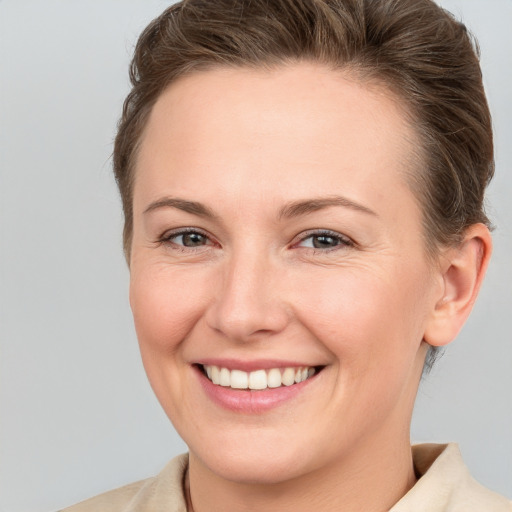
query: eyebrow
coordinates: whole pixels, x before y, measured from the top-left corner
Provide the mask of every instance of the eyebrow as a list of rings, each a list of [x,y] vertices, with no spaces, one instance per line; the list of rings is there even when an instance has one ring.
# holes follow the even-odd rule
[[[296,217],[304,215],[330,207],[335,206],[349,208],[367,214],[374,216],[378,216],[374,211],[367,207],[342,196],[329,196],[292,202],[286,205],[279,211],[279,219]],[[197,216],[214,219],[218,216],[209,208],[202,203],[178,198],[166,197],[153,202],[144,210],[144,214],[162,208],[174,208]]]
[[[319,210],[334,206],[338,206],[355,210],[367,214],[378,217],[377,213],[367,207],[342,196],[331,196],[325,197],[295,201],[285,206],[280,210],[279,217],[282,218],[290,218],[308,214]]]
[[[178,198],[166,197],[153,202],[144,210],[144,215],[155,210],[163,208],[174,208],[198,216],[212,219],[217,217],[211,209],[201,203]]]

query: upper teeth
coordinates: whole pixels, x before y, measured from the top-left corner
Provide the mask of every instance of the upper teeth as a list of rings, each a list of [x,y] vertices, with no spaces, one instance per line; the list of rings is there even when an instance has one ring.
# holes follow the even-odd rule
[[[301,382],[314,375],[315,371],[314,367],[298,367],[274,368],[266,370],[262,369],[250,372],[235,369],[231,370],[225,368],[212,365],[203,365],[204,369],[209,379],[215,384],[236,389],[241,389],[262,390],[268,388],[276,388],[283,385],[288,386]]]

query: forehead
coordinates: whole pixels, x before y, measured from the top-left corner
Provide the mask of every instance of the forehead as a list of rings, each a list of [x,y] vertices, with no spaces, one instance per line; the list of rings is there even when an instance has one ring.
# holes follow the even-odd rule
[[[343,188],[342,192],[357,200],[363,185],[379,194],[386,183],[392,187],[403,184],[403,173],[411,167],[414,134],[401,108],[391,93],[383,87],[364,85],[346,73],[331,70],[318,64],[299,63],[270,70],[250,69],[213,69],[183,77],[171,85],[160,97],[153,108],[142,139],[136,167],[135,192],[154,193],[163,180],[172,193],[197,193],[197,183],[207,184],[210,192],[221,192],[223,179],[239,184],[239,192],[256,193],[256,184],[267,185],[261,194],[268,194],[268,182],[282,185],[271,189],[277,194],[285,187],[289,196],[303,195],[305,186],[313,194],[323,194],[330,188]]]

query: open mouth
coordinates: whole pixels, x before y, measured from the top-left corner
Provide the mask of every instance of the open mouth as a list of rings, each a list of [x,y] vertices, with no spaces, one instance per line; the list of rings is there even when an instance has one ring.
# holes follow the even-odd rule
[[[286,386],[287,387],[303,382],[311,378],[322,370],[324,366],[298,367],[293,367],[262,369],[249,372],[236,369],[230,369],[213,365],[197,365],[201,371],[213,384],[233,389],[258,391]]]

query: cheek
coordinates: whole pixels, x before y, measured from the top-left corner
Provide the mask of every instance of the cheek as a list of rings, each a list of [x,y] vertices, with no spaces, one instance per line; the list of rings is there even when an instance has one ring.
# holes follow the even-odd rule
[[[353,268],[349,270],[335,269],[332,273],[317,274],[300,288],[309,290],[307,296],[298,289],[296,293],[300,304],[297,314],[308,328],[336,357],[347,369],[354,368],[354,372],[371,369],[382,372],[385,367],[393,368],[399,365],[404,358],[413,359],[421,342],[427,311],[428,284],[422,272],[406,265],[388,266],[381,265],[377,273],[369,268]]]
[[[134,318],[135,326],[142,352],[148,350],[163,353],[170,353],[181,343],[201,316],[204,308],[205,292],[204,288],[201,284],[201,278],[182,271],[175,272],[168,265],[158,266],[159,265],[140,269],[132,269],[130,284],[130,302]],[[198,293],[198,286],[202,289],[202,293]]]
[[[331,401],[334,415],[343,417],[359,431],[361,427],[361,418],[366,418],[368,428],[377,428],[389,415],[391,410],[404,415],[413,399],[422,362],[421,345],[426,307],[423,297],[426,290],[423,278],[413,270],[409,272],[403,267],[406,278],[402,279],[394,273],[395,279],[390,279],[386,276],[380,277],[370,272],[349,272],[336,279],[332,275],[327,282],[316,281],[318,288],[313,287],[309,305],[304,304],[303,323],[307,323],[308,328],[333,355],[333,360],[337,366],[336,377],[337,384]]]
[[[181,347],[201,317],[203,309],[202,299],[205,295],[204,285],[192,278],[187,272],[177,271],[168,265],[141,265],[132,267],[130,281],[130,301],[142,360],[147,376],[155,394],[171,421],[179,421],[181,415],[176,412],[187,408],[185,397],[187,387],[185,383],[187,378]],[[198,285],[203,292],[198,294]]]

